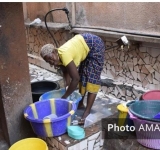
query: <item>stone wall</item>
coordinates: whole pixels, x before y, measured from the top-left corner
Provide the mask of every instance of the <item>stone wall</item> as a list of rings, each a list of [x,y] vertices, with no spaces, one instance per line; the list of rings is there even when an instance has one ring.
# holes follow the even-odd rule
[[[40,56],[39,53],[42,46],[49,43],[53,43],[54,45],[54,41],[46,29],[30,27],[26,27],[26,39],[27,49],[28,53],[36,56]],[[54,37],[56,40],[58,44],[58,45],[62,45],[63,44],[67,41],[69,37],[67,36],[67,32],[64,30],[59,30],[57,31],[51,31],[51,32],[54,36]]]
[[[137,45],[129,47],[124,47],[124,49],[116,49],[108,51],[106,51],[105,58],[105,64],[102,73],[102,75],[110,79],[103,79],[102,81],[102,85],[110,85],[109,87],[107,86],[102,86],[102,91],[103,89],[104,93],[108,93],[112,96],[125,100],[130,100],[139,98],[145,91],[149,90],[160,89],[160,55],[159,46],[155,44],[143,43],[141,45]],[[110,41],[109,43],[107,39],[106,40],[106,45],[112,45]]]

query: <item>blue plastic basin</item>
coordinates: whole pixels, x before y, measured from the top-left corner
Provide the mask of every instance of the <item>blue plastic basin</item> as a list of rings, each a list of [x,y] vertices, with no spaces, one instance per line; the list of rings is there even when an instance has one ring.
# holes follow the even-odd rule
[[[67,132],[67,126],[70,126],[71,124],[71,116],[75,113],[76,107],[75,103],[72,102],[65,99],[48,99],[50,100],[40,101],[36,102],[28,106],[24,111],[24,117],[29,121],[30,121],[33,131],[39,136],[42,137],[52,137],[61,135]],[[51,114],[53,114],[57,115],[57,118],[49,119],[45,119],[43,118]]]
[[[160,101],[158,100],[146,100],[142,101],[138,101],[133,104],[129,107],[129,111],[135,116],[141,119],[152,121],[156,122],[160,122],[160,119],[158,119],[154,118],[156,114],[157,115],[160,111]]]
[[[51,92],[47,92],[40,96],[42,97],[39,98],[39,102],[40,101],[48,99],[57,98],[61,98],[65,92],[65,90],[63,87],[62,89],[50,91]],[[81,94],[75,91],[66,99],[72,101],[76,104],[77,107],[75,108],[77,109],[79,102],[82,98]]]

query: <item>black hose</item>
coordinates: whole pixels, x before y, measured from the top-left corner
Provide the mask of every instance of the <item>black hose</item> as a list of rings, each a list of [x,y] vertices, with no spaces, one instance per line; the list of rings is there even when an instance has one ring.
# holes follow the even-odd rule
[[[65,8],[61,8],[53,9],[48,12],[47,13],[45,16],[45,25],[47,29],[47,30],[53,39],[55,44],[56,44],[57,49],[58,47],[58,45],[54,37],[50,31],[48,27],[46,22],[47,16],[48,14],[54,11],[60,10],[65,11],[65,12],[67,16],[68,21],[71,28],[71,23],[69,19],[69,15],[68,17],[69,12],[67,8],[63,7]]]

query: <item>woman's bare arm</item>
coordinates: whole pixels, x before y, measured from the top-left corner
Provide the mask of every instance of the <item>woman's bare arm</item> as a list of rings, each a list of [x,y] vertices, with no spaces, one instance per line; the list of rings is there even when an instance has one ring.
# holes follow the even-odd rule
[[[63,73],[63,77],[65,81],[65,89],[68,85],[69,86],[71,80],[70,76],[67,71],[66,67],[62,66],[60,66],[61,69]]]
[[[75,91],[79,82],[79,78],[80,80],[79,76],[76,66],[72,60],[66,67],[65,66],[66,72],[67,75],[68,73],[71,79],[70,83],[67,90],[66,89],[66,93],[62,96],[62,98],[66,98]],[[67,82],[69,81],[66,81],[67,85],[68,83]],[[65,72],[64,70],[61,71],[64,71]]]

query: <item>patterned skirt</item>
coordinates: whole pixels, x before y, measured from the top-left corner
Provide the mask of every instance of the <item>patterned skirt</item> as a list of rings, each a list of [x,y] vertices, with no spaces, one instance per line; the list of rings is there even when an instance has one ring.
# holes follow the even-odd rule
[[[80,80],[79,85],[79,92],[84,96],[85,93],[88,92],[97,94],[99,90],[101,82],[100,81],[100,77],[102,69],[103,69],[104,59],[105,46],[103,40],[99,37],[95,35],[89,33],[85,33],[80,35],[84,36],[83,37],[90,50],[86,58],[83,62],[81,62],[79,69]]]

